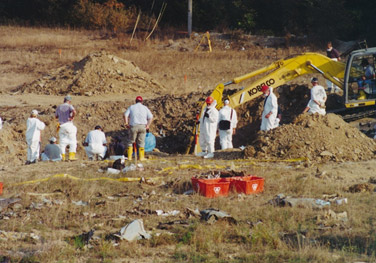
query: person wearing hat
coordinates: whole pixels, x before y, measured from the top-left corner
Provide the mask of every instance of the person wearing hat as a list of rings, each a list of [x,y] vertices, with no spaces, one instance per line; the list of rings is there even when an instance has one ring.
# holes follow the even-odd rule
[[[38,110],[32,110],[30,116],[27,121],[26,139],[28,147],[27,152],[27,159],[26,164],[29,164],[36,163],[39,158],[40,148],[41,135],[41,131],[45,129],[45,124],[37,118],[38,114]]]
[[[125,112],[123,116],[126,128],[129,129],[127,154],[128,160],[132,160],[133,149],[133,145],[137,139],[137,144],[139,152],[139,160],[141,161],[145,160],[145,142],[146,132],[149,128],[153,119],[153,116],[150,110],[146,106],[142,104],[144,99],[140,96],[136,96],[136,103],[130,106]]]
[[[230,102],[226,99],[224,102],[224,105],[219,112],[218,124],[219,134],[221,149],[224,149],[233,148],[232,139],[233,133],[234,135],[236,131],[237,121],[237,115],[235,110],[229,106]]]
[[[200,128],[199,143],[202,151],[199,153],[197,153],[197,156],[208,158],[214,158],[216,132],[218,124],[218,119],[219,113],[216,108],[217,102],[212,98],[214,97],[208,96],[205,101],[207,106],[204,109],[199,120],[200,124]]]
[[[77,160],[76,157],[77,141],[76,137],[77,133],[77,128],[73,125],[73,120],[76,115],[76,111],[71,104],[72,99],[70,95],[66,95],[64,99],[64,103],[58,106],[56,110],[55,115],[56,119],[58,119],[59,123],[59,138],[60,140],[59,145],[61,152],[62,156],[62,160],[66,160],[66,148],[69,144],[69,160]]]
[[[314,76],[311,80],[312,85],[311,92],[311,97],[309,102],[307,106],[304,110],[303,113],[307,112],[311,114],[318,113],[322,115],[326,115],[325,105],[326,99],[327,101],[327,96],[325,90],[322,86],[318,84],[318,79]]]
[[[84,142],[85,150],[89,160],[93,160],[95,155],[98,155],[99,160],[103,160],[107,150],[107,143],[105,134],[102,129],[101,125],[97,125],[94,130],[93,130],[88,133]]]
[[[61,161],[62,159],[61,152],[59,146],[56,144],[57,140],[55,137],[51,137],[49,140],[50,143],[46,145],[44,150],[41,155],[42,162],[43,161]]]
[[[264,104],[260,130],[263,131],[267,131],[275,128],[276,126],[276,121],[278,110],[278,105],[277,98],[274,94],[273,92],[273,88],[266,85],[262,85],[261,90],[263,94],[264,100]]]

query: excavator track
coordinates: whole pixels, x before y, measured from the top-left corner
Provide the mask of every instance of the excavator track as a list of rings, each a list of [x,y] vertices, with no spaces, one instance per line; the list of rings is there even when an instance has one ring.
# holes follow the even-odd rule
[[[363,111],[355,113],[350,114],[342,115],[343,120],[346,120],[344,121],[349,122],[364,118],[368,117],[372,117],[376,115],[376,113],[375,109],[373,109],[371,110]]]

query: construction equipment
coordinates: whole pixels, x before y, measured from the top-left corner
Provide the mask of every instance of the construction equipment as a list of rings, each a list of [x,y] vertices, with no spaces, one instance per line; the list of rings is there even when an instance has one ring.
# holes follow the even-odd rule
[[[305,53],[289,58],[279,60],[265,67],[260,69],[236,78],[228,82],[217,85],[211,95],[217,102],[217,110],[223,106],[223,93],[225,87],[233,84],[237,84],[246,80],[253,78],[262,74],[262,76],[246,87],[225,98],[230,101],[230,106],[234,108],[243,104],[262,95],[261,89],[262,85],[272,86],[275,88],[303,75],[310,74],[321,74],[324,78],[329,80],[342,89],[343,93],[341,101],[343,107],[333,110],[332,112],[343,115],[344,120],[352,120],[357,119],[375,114],[376,90],[376,79],[371,79],[367,80],[368,84],[367,94],[363,97],[365,88],[361,87],[360,81],[365,74],[362,62],[365,58],[373,68],[375,68],[376,54],[376,48],[367,48],[353,51],[348,55],[347,62],[335,61],[319,53]],[[195,131],[199,128],[195,126]]]

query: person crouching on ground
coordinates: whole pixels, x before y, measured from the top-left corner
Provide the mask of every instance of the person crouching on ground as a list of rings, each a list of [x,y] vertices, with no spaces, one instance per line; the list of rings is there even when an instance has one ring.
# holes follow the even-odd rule
[[[313,86],[310,93],[311,93],[311,97],[309,102],[307,106],[304,110],[303,113],[307,112],[311,114],[318,113],[322,115],[326,115],[325,105],[326,99],[327,101],[327,96],[325,90],[322,86],[318,85],[318,79],[314,77],[310,80]]]
[[[76,157],[77,142],[76,138],[77,132],[77,127],[73,125],[73,120],[76,115],[76,112],[74,108],[71,104],[72,97],[68,94],[64,99],[64,103],[58,106],[56,110],[55,116],[59,122],[59,145],[61,152],[63,160],[66,160],[66,153],[65,155],[66,148],[69,144],[69,160],[77,160]]]
[[[210,95],[205,101],[207,105],[204,109],[199,120],[200,124],[200,129],[199,142],[202,152],[198,153],[197,156],[208,158],[213,158],[215,149],[215,141],[218,122],[219,113],[216,108],[217,102]]]
[[[145,160],[144,153],[145,155],[145,142],[146,132],[149,128],[153,119],[153,115],[147,107],[143,105],[143,98],[140,96],[136,96],[136,104],[131,105],[126,111],[124,115],[125,126],[129,129],[128,140],[128,145],[127,154],[128,160],[132,160],[133,148],[133,144],[137,141],[137,145],[139,148],[139,160],[141,161]]]
[[[41,155],[42,162],[43,161],[61,161],[62,159],[61,152],[59,146],[56,144],[57,140],[55,137],[51,137],[49,140],[50,143],[46,145],[44,150]]]
[[[105,134],[103,131],[101,126],[97,125],[94,130],[93,130],[88,133],[84,142],[85,150],[89,160],[94,160],[94,157],[97,153],[99,160],[103,160],[107,150],[107,143]]]
[[[265,85],[261,86],[261,90],[265,99],[264,104],[262,116],[262,120],[260,130],[263,131],[267,131],[275,128],[276,126],[276,121],[278,110],[278,104],[277,99],[273,92],[273,88]]]
[[[25,164],[27,165],[29,164],[36,163],[39,157],[40,150],[41,132],[45,128],[45,124],[37,118],[38,114],[38,110],[32,110],[31,114],[27,121],[26,140],[28,145],[27,154],[27,160]]]

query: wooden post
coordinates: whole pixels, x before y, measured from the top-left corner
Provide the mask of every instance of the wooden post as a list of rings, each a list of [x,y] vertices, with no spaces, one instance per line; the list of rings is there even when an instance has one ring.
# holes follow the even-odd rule
[[[190,38],[192,31],[192,1],[194,0],[188,0],[188,35]]]

